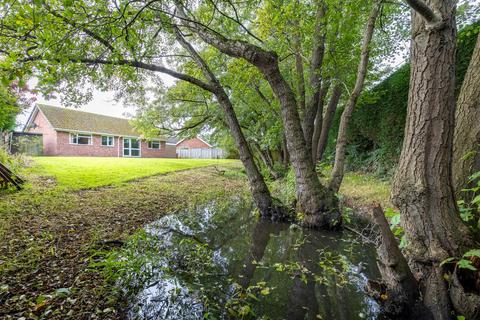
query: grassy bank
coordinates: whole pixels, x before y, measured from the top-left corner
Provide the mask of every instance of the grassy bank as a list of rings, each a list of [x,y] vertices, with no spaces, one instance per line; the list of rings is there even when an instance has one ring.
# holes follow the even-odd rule
[[[375,202],[380,204],[385,208],[393,207],[390,201],[390,190],[391,186],[389,181],[382,180],[372,174],[368,174],[356,172],[348,172],[345,176],[339,192],[349,203],[353,203],[357,206],[364,206],[369,205]]]
[[[81,170],[71,172],[69,180],[62,180],[62,173],[55,180],[39,174],[49,172],[69,172],[64,168],[45,167],[32,169],[29,176],[31,186],[20,192],[0,196],[0,319],[7,319],[89,319],[98,318],[117,319],[116,301],[97,270],[89,269],[92,252],[109,251],[121,244],[123,240],[147,223],[151,222],[168,213],[219,197],[226,197],[247,191],[244,177],[239,174],[238,162],[229,162],[220,165],[216,168],[208,167],[179,171],[114,185],[114,187],[77,190],[81,185],[73,182],[83,179]],[[105,185],[106,178],[95,178],[89,186]],[[161,173],[161,169],[157,168],[151,174]],[[49,161],[54,158],[41,158],[41,161]],[[119,175],[111,177],[121,180]]]

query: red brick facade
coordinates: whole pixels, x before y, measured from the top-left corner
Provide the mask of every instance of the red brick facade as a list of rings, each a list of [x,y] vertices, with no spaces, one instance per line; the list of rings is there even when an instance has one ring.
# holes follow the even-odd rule
[[[28,129],[28,132],[43,133],[43,145],[44,155],[53,156],[84,156],[107,157],[123,157],[123,137],[114,136],[114,146],[102,146],[102,135],[92,134],[92,141],[91,145],[70,144],[70,132],[60,131],[55,130],[50,124],[42,112],[38,112],[33,120],[34,126]],[[141,143],[140,157],[151,158],[176,158],[176,149],[174,145],[167,145],[165,141],[160,141],[160,149],[148,149],[148,141],[142,140]]]
[[[190,139],[186,139],[179,142],[176,147],[178,148],[176,149],[180,149],[187,148],[185,149],[204,148],[211,148],[213,147],[201,139],[197,137]]]

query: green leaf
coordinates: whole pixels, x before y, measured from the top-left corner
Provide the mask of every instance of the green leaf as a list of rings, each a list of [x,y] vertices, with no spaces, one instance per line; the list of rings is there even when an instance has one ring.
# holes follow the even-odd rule
[[[457,265],[459,268],[468,269],[474,271],[475,271],[478,269],[474,267],[469,260],[463,259],[461,259],[457,264]]]
[[[474,204],[480,203],[480,195],[477,195],[472,201],[471,203]]]
[[[473,249],[468,251],[462,256],[466,257],[470,257],[473,256],[480,257],[480,249]]]
[[[447,263],[449,263],[455,260],[455,259],[454,257],[450,257],[444,260],[440,263],[440,266],[442,266]]]

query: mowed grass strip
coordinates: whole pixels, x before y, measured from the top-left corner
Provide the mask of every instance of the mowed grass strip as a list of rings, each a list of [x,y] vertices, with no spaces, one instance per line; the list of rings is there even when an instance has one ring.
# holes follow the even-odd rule
[[[41,176],[54,178],[59,188],[64,188],[72,190],[87,189],[111,185],[115,185],[140,178],[182,170],[203,167],[213,165],[220,165],[234,162],[237,160],[217,159],[177,159],[155,158],[117,158],[95,157],[34,157],[34,164],[28,171],[33,174]]]

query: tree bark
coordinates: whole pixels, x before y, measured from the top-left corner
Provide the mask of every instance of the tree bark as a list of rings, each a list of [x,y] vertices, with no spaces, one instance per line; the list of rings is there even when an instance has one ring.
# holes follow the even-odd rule
[[[314,123],[323,93],[321,90],[327,88],[322,85],[322,67],[325,51],[325,40],[326,36],[324,19],[325,15],[325,5],[322,0],[317,3],[315,33],[313,39],[313,48],[311,61],[309,82],[313,93],[305,107],[302,124],[303,128],[304,136],[308,153],[312,155],[310,159],[314,159],[312,152],[312,140],[314,133]]]
[[[227,124],[234,139],[235,144],[239,152],[240,159],[244,165],[253,199],[262,217],[277,220],[283,220],[286,218],[285,211],[283,208],[274,204],[269,190],[256,164],[252,153],[240,126],[239,122],[232,104],[228,96],[220,83],[201,56],[196,51],[191,44],[187,42],[181,34],[179,30],[175,28],[174,31],[178,42],[192,55],[193,59],[204,75],[208,80],[213,90],[215,96],[224,113]]]
[[[476,45],[467,70],[457,102],[455,118],[455,127],[453,147],[453,180],[456,193],[459,194],[462,189],[473,187],[473,185],[469,185],[468,178],[474,173],[480,171],[480,34],[479,34]]]
[[[330,86],[330,81],[324,81],[320,93],[320,98],[318,104],[315,118],[314,123],[314,129],[311,143],[312,145],[312,160],[315,166],[316,165],[318,144],[322,129],[323,124],[324,102]]]
[[[417,305],[419,294],[417,283],[408,265],[407,261],[400,250],[397,240],[391,230],[388,222],[381,207],[376,203],[372,209],[372,213],[373,219],[379,228],[381,236],[381,244],[377,247],[378,259],[377,264],[382,276],[382,282],[386,285],[387,289],[386,294],[387,298],[383,300],[383,304],[385,311],[394,316],[412,316],[415,312],[415,306]]]
[[[345,157],[347,140],[347,131],[349,122],[357,101],[362,91],[367,72],[370,49],[370,44],[373,36],[376,20],[380,12],[381,6],[381,2],[376,2],[369,16],[363,38],[360,62],[358,67],[357,76],[354,89],[351,94],[341,117],[337,139],[335,159],[332,175],[329,185],[332,190],[338,192],[344,175]]]
[[[332,95],[331,97],[325,113],[325,117],[324,117],[320,135],[318,142],[317,152],[316,157],[316,161],[321,161],[325,150],[327,145],[330,128],[331,128],[335,114],[338,103],[342,94],[342,88],[341,84],[337,84],[333,89]]]
[[[317,228],[335,228],[341,223],[341,216],[338,209],[338,200],[333,192],[321,184],[311,160],[311,155],[305,141],[294,93],[281,74],[278,63],[278,57],[274,52],[270,52],[244,41],[229,39],[218,33],[213,32],[204,26],[193,21],[186,16],[181,3],[177,1],[176,6],[179,16],[187,27],[198,35],[202,40],[228,55],[233,57],[242,58],[258,68],[269,83],[274,93],[280,101],[282,118],[291,162],[295,171],[297,203],[301,212],[304,213],[305,218],[303,222],[305,226]]]
[[[419,282],[424,303],[436,319],[451,319],[452,309],[448,294],[447,283],[443,280],[444,269],[438,265],[446,258],[461,255],[471,242],[468,230],[461,221],[454,197],[451,168],[454,121],[454,98],[456,27],[455,22],[455,0],[430,0],[426,3],[410,0],[423,8],[427,4],[439,17],[431,18],[429,13],[413,11],[412,16],[411,71],[405,136],[399,163],[392,187],[392,200],[395,206],[399,208],[408,244],[410,264]]]

